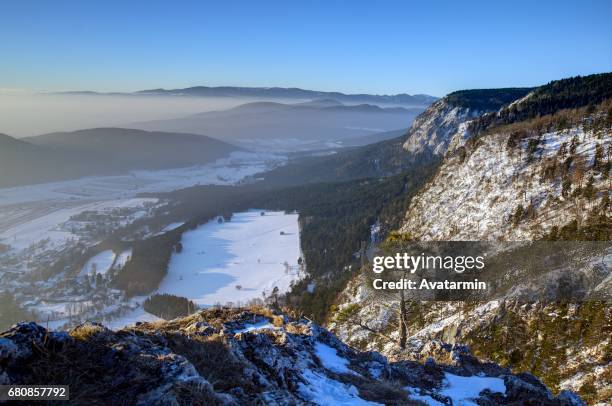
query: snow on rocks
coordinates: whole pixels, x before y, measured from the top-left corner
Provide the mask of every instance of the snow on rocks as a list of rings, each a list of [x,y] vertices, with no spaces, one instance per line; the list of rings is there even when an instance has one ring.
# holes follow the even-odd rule
[[[256,330],[269,329],[274,329],[275,327],[273,324],[267,321],[260,321],[262,322],[251,324],[247,324],[242,328],[235,331],[234,333],[237,334],[256,331]]]
[[[328,405],[354,405],[358,406],[365,405],[381,405],[381,403],[369,402],[359,397],[359,391],[355,386],[342,383],[331,379],[323,374],[310,370],[306,370],[301,375],[307,383],[299,383],[298,391],[304,399],[317,405],[325,406]]]
[[[584,159],[587,169],[583,183],[583,187],[592,173],[590,169],[596,146],[601,144],[605,151],[612,142],[609,137],[600,138],[577,127],[569,130],[546,133],[539,138],[537,150],[533,158],[529,158],[528,146],[529,140],[525,140],[517,147],[508,145],[508,134],[491,134],[479,139],[479,146],[469,153],[464,160],[456,156],[447,156],[438,173],[412,201],[400,231],[420,240],[530,240],[549,232],[552,226],[562,226],[576,216],[576,199],[562,196],[562,182],[558,179],[551,180],[544,176],[545,159],[556,155],[564,142],[568,147],[574,137],[579,141],[576,151],[576,157]],[[595,174],[593,187],[601,192],[592,201],[582,201],[582,217],[586,216],[590,209],[597,206],[607,188],[607,183]],[[535,216],[516,223],[511,220],[519,205],[525,208],[531,205],[535,208]]]
[[[85,323],[66,333],[49,332],[34,323],[18,325],[0,335],[0,362],[3,367],[0,379],[3,384],[24,384],[30,382],[42,382],[51,371],[59,379],[58,384],[70,384],[74,396],[85,402],[104,396],[106,401],[136,404],[188,404],[196,401],[208,404],[302,404],[306,402],[321,405],[336,404],[343,405],[408,404],[411,399],[433,404],[466,399],[481,404],[521,404],[529,400],[534,404],[563,405],[529,374],[513,375],[503,368],[482,364],[466,356],[462,357],[470,365],[443,366],[432,363],[404,362],[390,363],[378,353],[354,351],[326,330],[307,320],[297,320],[263,309],[252,311],[221,308],[202,311],[184,318],[165,322],[139,323],[128,329],[114,332],[96,323]],[[234,333],[253,324],[253,319],[258,323],[265,320],[278,326],[274,329],[255,329],[239,334]],[[373,367],[377,370],[376,377],[368,377]],[[54,363],[45,363],[49,357],[54,359]],[[521,384],[532,389],[523,391]]]
[[[441,156],[445,154],[453,138],[467,138],[466,127],[460,124],[479,116],[480,112],[476,110],[472,109],[454,106],[448,103],[445,99],[441,99],[428,108],[425,112],[418,116],[413,123],[409,131],[409,136],[403,146],[405,150],[411,153],[416,154],[434,155]]]
[[[452,374],[447,372],[445,374],[444,387],[438,392],[442,395],[451,398],[454,404],[461,405],[478,405],[475,401],[479,396],[481,392],[486,390],[493,393],[495,392],[505,394],[506,388],[503,379],[490,377],[472,376],[466,377]]]
[[[404,388],[410,395],[411,399],[417,400],[424,403],[429,406],[445,406],[445,404],[435,399],[429,394],[423,394],[423,391],[421,389],[408,386]]]
[[[348,368],[349,362],[346,358],[341,357],[337,355],[337,350],[325,344],[320,342],[315,342],[315,353],[325,368],[337,373],[352,373],[352,371]]]

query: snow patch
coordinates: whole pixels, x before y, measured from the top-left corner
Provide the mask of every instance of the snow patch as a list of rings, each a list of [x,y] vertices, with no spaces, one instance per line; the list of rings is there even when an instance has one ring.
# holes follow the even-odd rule
[[[325,344],[320,342],[315,342],[315,353],[325,368],[337,373],[352,373],[353,371],[348,368],[349,362],[348,360],[342,357],[338,356],[337,350]]]
[[[444,396],[450,397],[453,401],[454,405],[478,405],[474,400],[478,398],[480,393],[485,390],[505,394],[506,388],[503,379],[492,377],[468,376],[469,377],[460,376],[448,373],[445,373],[445,387],[442,388],[439,393]]]
[[[113,266],[114,269],[122,269],[131,258],[132,254],[132,250],[131,248],[121,252],[117,257]]]
[[[105,250],[90,258],[80,272],[79,276],[84,276],[91,275],[94,271],[99,274],[106,274],[113,264],[115,260],[115,253],[111,250]]]
[[[185,222],[173,222],[163,228],[161,231],[163,233],[174,230],[181,226],[185,224]]]
[[[428,395],[422,395],[420,389],[407,386],[407,387],[403,388],[410,394],[410,398],[414,400],[420,401],[424,403],[429,406],[446,406],[441,402],[437,401]]]
[[[324,406],[331,405],[344,405],[348,406],[373,405],[380,405],[377,403],[369,402],[359,397],[359,393],[356,387],[352,385],[346,385],[340,382],[331,379],[321,373],[307,369],[301,374],[306,382],[298,384],[298,392],[305,399],[315,404]]]
[[[235,331],[234,333],[236,334],[248,332],[265,329],[275,329],[276,327],[271,323],[267,321],[262,321],[262,322],[251,324],[246,324],[244,328]]]

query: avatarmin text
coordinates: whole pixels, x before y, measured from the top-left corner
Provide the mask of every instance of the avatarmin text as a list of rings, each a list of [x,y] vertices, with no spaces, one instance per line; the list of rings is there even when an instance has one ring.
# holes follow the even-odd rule
[[[400,279],[396,281],[385,281],[381,279],[373,279],[373,285],[374,289],[379,290],[487,290],[487,283],[476,279],[472,281],[451,281],[447,280],[441,281],[428,281],[427,279],[423,279],[419,282],[406,279]]]

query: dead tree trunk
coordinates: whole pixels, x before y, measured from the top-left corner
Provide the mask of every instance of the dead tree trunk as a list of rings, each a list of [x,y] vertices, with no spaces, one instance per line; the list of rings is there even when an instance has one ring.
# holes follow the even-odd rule
[[[400,291],[399,315],[399,345],[401,349],[405,349],[407,340],[406,309],[406,303],[403,290]]]

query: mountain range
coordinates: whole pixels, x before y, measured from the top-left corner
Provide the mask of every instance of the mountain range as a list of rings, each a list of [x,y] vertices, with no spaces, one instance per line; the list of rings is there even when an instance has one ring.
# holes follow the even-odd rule
[[[137,123],[127,126],[132,128],[97,128],[66,132],[59,132],[18,139],[5,135],[0,138],[0,169],[4,175],[0,181],[0,187],[4,187],[76,178],[84,176],[117,174],[136,169],[162,169],[206,163],[240,149],[237,145],[256,150],[287,152],[336,149],[341,147],[368,144],[400,135],[422,108],[384,107],[367,104],[349,106],[332,99],[317,99],[299,103],[257,102],[244,104],[228,110],[207,112],[181,118]]]
[[[132,93],[112,93],[110,94],[139,95],[171,96],[210,97],[237,97],[259,99],[311,100],[316,99],[331,99],[346,103],[359,104],[363,103],[389,105],[400,105],[408,107],[425,107],[439,98],[423,94],[411,95],[403,93],[393,95],[347,94],[339,92],[332,92],[308,90],[297,88],[269,87],[240,87],[222,86],[216,87],[196,86],[187,88],[173,89],[152,89],[139,91]],[[106,94],[90,91],[75,91],[73,92],[63,92],[63,94],[77,94],[100,95]]]
[[[422,112],[424,108],[384,107],[370,104],[346,105],[334,99],[318,99],[310,101],[290,104],[274,102],[256,102],[244,104],[228,110],[207,112],[180,118],[134,123],[128,126],[148,130],[205,134],[254,149],[271,149],[288,151],[325,149],[342,146],[347,141],[354,144],[356,140],[363,140],[361,144],[370,143],[368,139],[376,140],[377,134],[400,129],[405,129],[418,114]]]

